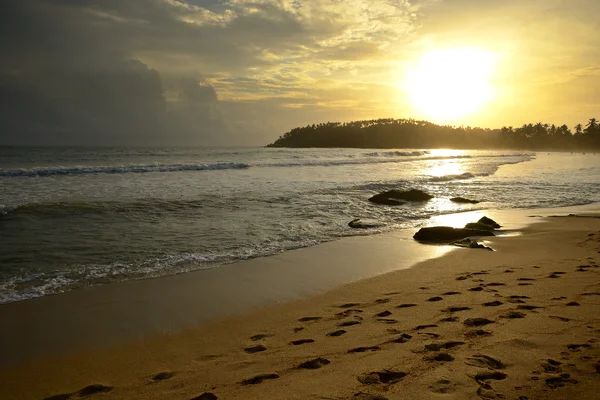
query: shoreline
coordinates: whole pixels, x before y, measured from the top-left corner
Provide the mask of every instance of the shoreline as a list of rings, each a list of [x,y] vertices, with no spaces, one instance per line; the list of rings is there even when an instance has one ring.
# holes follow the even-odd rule
[[[597,370],[600,360],[600,320],[598,313],[600,290],[600,219],[596,218],[549,218],[524,228],[521,236],[500,236],[489,239],[496,252],[461,249],[420,263],[415,267],[357,281],[321,293],[285,302],[266,304],[246,312],[220,317],[203,325],[104,348],[90,348],[63,356],[47,358],[0,372],[0,384],[7,398],[38,399],[63,393],[72,393],[93,383],[109,390],[93,397],[121,399],[195,398],[205,392],[226,399],[265,398],[269,399],[350,398],[360,393],[379,395],[379,399],[436,398],[443,394],[452,399],[475,398],[519,398],[520,394],[530,399],[588,398],[598,389]],[[305,360],[327,360],[316,372],[299,367]],[[275,379],[246,384],[239,382],[266,374]],[[398,380],[387,380],[385,370],[397,373]],[[339,336],[329,334],[342,330],[346,331]],[[264,351],[247,351],[262,346]],[[454,306],[465,310],[447,311]]]
[[[254,309],[313,296],[347,285],[378,277],[399,270],[412,269],[419,264],[461,249],[450,246],[421,244],[412,239],[413,231],[407,229],[375,235],[349,237],[276,255],[228,264],[215,269],[194,271],[165,277],[114,283],[11,303],[0,305],[0,320],[10,321],[11,329],[0,330],[0,370],[41,358],[65,355],[85,349],[109,347],[158,335],[171,333],[195,327],[225,317],[250,312]],[[474,221],[484,214],[502,222],[505,236],[540,221],[540,218],[528,218],[527,214],[546,215],[598,210],[598,204],[564,208],[472,211],[438,216],[428,221],[427,225],[463,226],[466,221]],[[14,346],[14,343],[27,343],[27,346]]]

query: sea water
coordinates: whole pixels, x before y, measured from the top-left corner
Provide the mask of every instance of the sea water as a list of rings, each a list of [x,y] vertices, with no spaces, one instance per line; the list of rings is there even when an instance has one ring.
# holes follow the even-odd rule
[[[193,270],[218,267],[225,263],[270,255],[353,235],[370,235],[397,229],[415,229],[433,216],[471,210],[518,208],[556,207],[600,202],[600,155],[515,151],[484,151],[392,149],[164,148],[6,148],[0,148],[0,303],[12,302],[98,284],[168,275]],[[372,204],[366,199],[384,189],[422,189],[436,197],[428,202],[391,206]],[[375,222],[375,228],[361,230],[349,228],[348,222],[356,218]],[[459,196],[482,201],[477,204],[455,204],[448,199]]]

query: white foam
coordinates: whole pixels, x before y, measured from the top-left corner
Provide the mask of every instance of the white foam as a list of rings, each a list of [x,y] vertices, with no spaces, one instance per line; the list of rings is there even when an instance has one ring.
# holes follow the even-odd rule
[[[128,165],[100,166],[80,166],[66,167],[62,166],[50,167],[42,167],[11,169],[0,169],[0,176],[9,177],[40,177],[62,175],[110,174],[140,173],[187,171],[223,170],[226,169],[242,169],[249,168],[251,165],[244,163],[218,163],[214,164],[148,164],[142,165],[138,164]]]

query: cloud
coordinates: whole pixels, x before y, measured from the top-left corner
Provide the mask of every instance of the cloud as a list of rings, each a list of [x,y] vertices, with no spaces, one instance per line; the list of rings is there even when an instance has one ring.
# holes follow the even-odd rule
[[[264,144],[295,125],[330,120],[369,117],[412,117],[412,110],[399,86],[404,68],[423,51],[433,48],[470,45],[484,47],[505,56],[496,84],[512,98],[471,122],[489,125],[519,123],[499,121],[505,115],[531,115],[535,111],[560,118],[559,94],[572,99],[582,92],[583,82],[597,88],[584,74],[594,74],[600,55],[594,40],[599,30],[587,16],[600,12],[600,3],[593,0],[506,0],[212,0],[33,0],[8,2],[0,15],[0,50],[4,57],[0,69],[0,101],[7,106],[0,110],[0,143],[60,144]],[[585,89],[586,98],[596,99]]]

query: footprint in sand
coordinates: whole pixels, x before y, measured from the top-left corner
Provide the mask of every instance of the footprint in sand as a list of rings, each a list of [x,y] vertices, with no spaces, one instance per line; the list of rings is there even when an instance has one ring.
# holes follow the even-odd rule
[[[368,393],[359,392],[359,393],[354,394],[354,396],[350,399],[355,400],[389,400],[389,399],[383,396],[379,395],[368,394]]]
[[[305,327],[297,327],[293,329],[294,333],[297,333],[305,329],[303,328]]]
[[[434,356],[430,357],[426,357],[427,360],[431,361],[446,362],[450,362],[455,360],[455,358],[451,355],[447,353],[439,353]]]
[[[478,329],[476,330],[471,330],[464,333],[464,336],[470,338],[480,337],[491,336],[492,334],[492,332],[483,330],[482,329]]]
[[[450,380],[446,379],[442,379],[437,381],[433,384],[429,386],[429,388],[432,392],[441,394],[445,394],[453,392],[456,385],[457,384],[453,384]]]
[[[503,380],[507,378],[507,374],[497,371],[485,371],[487,372],[482,372],[475,375],[474,378],[477,383],[486,385],[487,387],[487,382],[485,381],[494,380]]]
[[[360,324],[362,322],[358,321],[346,321],[341,323],[337,326],[342,327],[347,327]]]
[[[433,324],[428,324],[426,325],[420,325],[414,328],[415,331],[417,331],[425,329],[437,327],[437,325]]]
[[[80,397],[84,397],[99,393],[106,393],[112,391],[113,387],[108,386],[100,384],[93,384],[80,389],[76,394]],[[63,394],[53,395],[45,398],[42,400],[67,400],[73,397],[76,393],[64,393]]]
[[[324,358],[318,357],[320,358],[313,359],[302,363],[295,368],[302,369],[311,369],[309,370],[319,369],[322,367],[331,363],[330,361]]]
[[[468,290],[472,292],[476,292],[483,291],[483,287],[479,286],[476,286],[478,287],[474,287],[469,289]]]
[[[261,383],[266,380],[270,380],[277,379],[280,377],[278,374],[271,373],[269,374],[263,374],[255,376],[255,377],[244,380],[240,383],[243,385],[253,385]]]
[[[392,313],[391,312],[386,310],[386,311],[381,312],[377,314],[376,313],[376,317],[386,317],[392,315]]]
[[[533,278],[518,278],[517,281],[535,281],[535,279]]]
[[[155,381],[161,381],[169,379],[173,377],[174,375],[174,373],[165,371],[157,374],[152,377],[152,380]]]
[[[338,337],[348,332],[344,330],[336,330],[336,331],[326,334],[326,336],[333,337]]]
[[[442,301],[443,299],[442,297],[438,296],[430,298],[426,301],[433,302]]]
[[[401,304],[396,307],[397,308],[406,308],[413,307],[417,306],[417,304],[409,303],[404,303],[406,304]]]
[[[444,349],[448,350],[465,344],[465,342],[455,341],[451,341],[449,342],[428,344],[424,346],[427,351],[439,351],[443,349]]]
[[[570,302],[565,305],[567,306],[580,306],[580,303],[573,301],[574,302]]]
[[[453,291],[448,291],[450,292],[446,292],[441,295],[449,296],[453,295],[457,295],[461,294],[461,292]]]
[[[290,342],[290,345],[294,345],[295,346],[309,343],[313,343],[316,341],[313,339],[299,339],[301,340],[297,340]]]
[[[506,286],[504,283],[493,282],[491,283],[489,283],[484,286],[491,287]]]
[[[554,359],[547,359],[546,362],[542,363],[541,365],[544,370],[544,371],[549,373],[552,372],[556,373],[561,372],[561,368],[559,367],[563,364],[561,362],[553,360]]]
[[[73,395],[72,393],[64,393],[66,394],[51,395],[53,396],[46,397],[42,400],[66,400],[70,399]]]
[[[362,305],[359,303],[344,303],[346,304],[339,305],[338,308],[340,308],[344,309],[356,307]]]
[[[498,306],[503,305],[503,303],[499,301],[493,301],[491,302],[483,303],[483,306],[490,307],[494,307]]]
[[[255,341],[263,340],[265,339],[274,336],[271,334],[257,334],[250,337],[250,340]]]
[[[447,317],[439,320],[438,322],[455,322],[459,320],[459,318],[457,317]]]
[[[560,278],[560,275],[565,274],[565,272],[559,271],[558,272],[554,272],[549,275],[548,278],[554,278],[552,279],[559,278]]]
[[[388,298],[379,298],[381,299],[377,299],[373,302],[376,304],[384,304],[389,302],[391,300]]]
[[[210,392],[206,392],[190,400],[217,400],[218,398],[217,396]]]
[[[485,318],[469,318],[464,321],[464,326],[474,327],[482,326],[496,322]]]
[[[268,349],[265,346],[261,345],[255,345],[257,346],[253,346],[245,348],[244,347],[244,351],[249,354],[252,354],[265,351]]]
[[[317,321],[322,319],[322,317],[308,316],[310,317],[303,317],[297,320],[300,322],[306,322]]]
[[[108,386],[101,384],[93,384],[85,387],[81,389],[77,392],[80,398],[81,397],[88,396],[94,394],[101,393],[105,393],[109,392],[113,390],[113,387]]]
[[[518,286],[532,286],[532,284],[530,283],[518,283]]]
[[[361,353],[369,351],[375,351],[380,350],[380,347],[378,346],[370,346],[366,347],[359,347],[348,350],[348,353]]]
[[[525,314],[515,311],[511,311],[504,315],[505,318],[514,319],[525,318]]]
[[[549,316],[549,318],[555,319],[559,320],[563,322],[567,322],[572,321],[568,318],[557,316]]]
[[[378,318],[377,321],[380,322],[388,324],[394,324],[398,323],[398,321],[394,319],[382,318]]]
[[[530,305],[520,305],[516,307],[518,308],[516,309],[523,310],[532,311],[538,309],[544,308],[545,307]]]
[[[385,370],[383,371],[378,371],[372,372],[362,375],[357,378],[361,383],[366,384],[394,384],[401,381],[407,374],[407,373],[400,371],[395,371]]]
[[[588,344],[571,344],[567,345],[567,347],[570,351],[574,352],[578,352],[580,348],[591,348],[592,346]]]
[[[441,311],[445,312],[449,312],[451,313],[463,311],[469,310],[472,309],[468,307],[457,306],[453,307],[449,307]]]
[[[467,358],[465,362],[468,365],[483,368],[499,369],[503,369],[506,367],[502,362],[491,357],[483,354],[476,354],[471,357]]]
[[[359,314],[363,312],[363,310],[359,309],[349,309],[342,312],[340,312],[335,314],[335,317],[339,319],[347,317],[353,315],[355,315],[355,317],[356,318],[361,318],[357,316],[356,315],[357,314]]]
[[[408,342],[412,337],[411,335],[404,333],[402,333],[399,337],[390,341],[392,343],[400,343],[400,344]]]
[[[577,380],[570,378],[572,377],[568,374],[561,374],[560,376],[552,377],[545,380],[547,386],[551,388],[551,389],[555,389],[566,386],[568,384],[577,384],[578,382]]]

